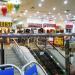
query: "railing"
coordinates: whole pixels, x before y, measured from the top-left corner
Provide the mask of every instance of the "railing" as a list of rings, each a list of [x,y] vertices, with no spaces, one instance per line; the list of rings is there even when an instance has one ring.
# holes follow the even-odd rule
[[[14,50],[16,53],[20,58],[24,64],[30,62],[29,58],[30,60],[30,58],[27,57],[25,53],[24,55],[25,51],[23,51],[23,50],[14,39],[13,40],[15,44],[13,46],[14,48],[18,48]],[[34,60],[33,56],[32,57]],[[34,61],[36,61],[35,59]]]
[[[75,33],[64,34],[60,33],[62,34],[1,34],[0,36],[1,38],[5,38],[10,37],[8,38],[13,38],[26,37],[47,37],[60,36],[75,36]],[[66,65],[65,63],[66,67],[66,75],[69,75],[70,70],[69,72],[70,66],[69,68],[70,64],[69,62],[70,62],[69,58],[71,57],[68,57],[70,52],[69,49],[70,51],[69,46],[69,42],[68,41],[70,40],[66,40],[67,46],[66,47],[65,54],[66,58],[65,61]]]
[[[65,56],[61,53],[59,51],[56,47],[51,44],[50,45],[54,48],[52,50],[48,48],[47,51],[50,53],[57,59],[64,69],[65,69],[65,58],[66,60]]]
[[[75,36],[75,33],[63,34],[65,33],[61,34],[63,33],[57,34],[48,34],[42,33],[44,34],[1,34],[0,37],[8,37],[12,38],[21,37],[47,37],[60,36]]]
[[[63,57],[64,57],[65,60],[65,56],[61,53],[59,51],[55,46],[50,43],[49,43],[53,48],[54,49],[58,52],[59,52],[59,54]]]

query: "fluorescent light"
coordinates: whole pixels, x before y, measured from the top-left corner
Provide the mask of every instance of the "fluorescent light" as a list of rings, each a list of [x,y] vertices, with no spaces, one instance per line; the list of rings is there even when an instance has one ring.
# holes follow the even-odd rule
[[[41,12],[38,11],[35,13],[39,14]]]
[[[25,16],[27,13],[24,13]]]
[[[68,0],[64,0],[64,4],[67,4],[68,2]]]
[[[42,7],[42,3],[39,3],[38,6],[41,7]]]
[[[67,13],[67,11],[64,11],[64,13]]]
[[[41,2],[44,2],[46,0],[41,0]]]
[[[56,7],[54,7],[53,10],[56,10]]]
[[[29,12],[27,11],[29,10],[25,10],[25,13]]]

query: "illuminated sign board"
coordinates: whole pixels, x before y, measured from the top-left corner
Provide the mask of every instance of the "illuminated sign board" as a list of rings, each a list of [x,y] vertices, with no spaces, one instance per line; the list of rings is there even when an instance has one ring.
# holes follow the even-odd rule
[[[0,27],[11,27],[12,26],[12,22],[0,22]]]
[[[54,37],[53,40],[53,44],[56,46],[62,46],[63,48],[64,44],[64,37]]]

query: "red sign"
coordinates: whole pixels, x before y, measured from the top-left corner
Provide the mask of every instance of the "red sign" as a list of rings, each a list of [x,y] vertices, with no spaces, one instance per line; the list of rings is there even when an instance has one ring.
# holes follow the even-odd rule
[[[73,27],[73,25],[66,25],[66,29],[72,29]]]
[[[7,12],[7,7],[6,6],[2,6],[2,10],[1,8],[3,16],[6,16]]]
[[[36,27],[41,28],[43,24],[43,27],[55,27],[55,24],[46,24],[48,23],[41,24],[29,23],[29,25],[28,23],[29,27]]]

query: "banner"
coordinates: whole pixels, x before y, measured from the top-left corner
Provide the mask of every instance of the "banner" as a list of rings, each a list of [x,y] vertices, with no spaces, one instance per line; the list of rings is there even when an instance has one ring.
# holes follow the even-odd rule
[[[0,22],[0,27],[11,27],[12,26],[12,22]]]

